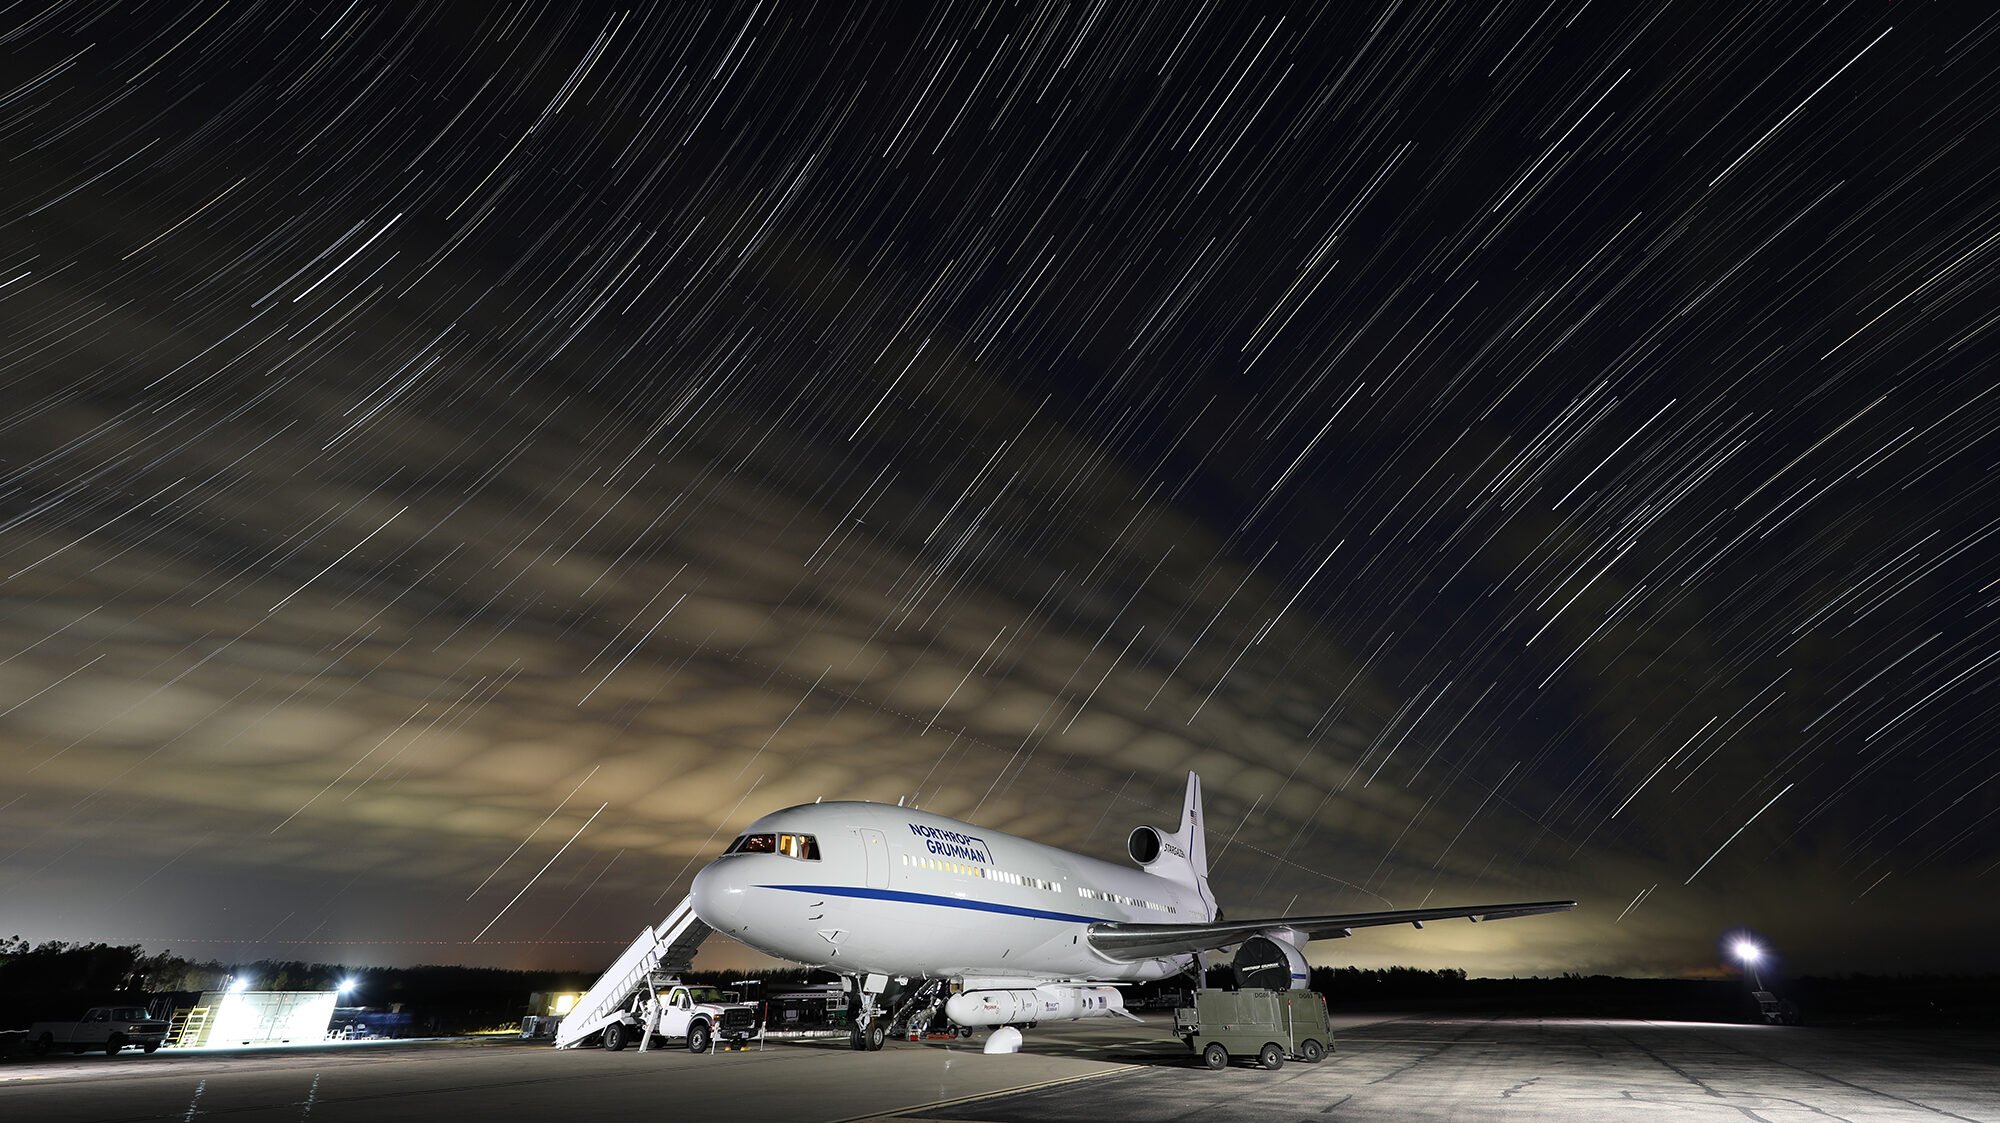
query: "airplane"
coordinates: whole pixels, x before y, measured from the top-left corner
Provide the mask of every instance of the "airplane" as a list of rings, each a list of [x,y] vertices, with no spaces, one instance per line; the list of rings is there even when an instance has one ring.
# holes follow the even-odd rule
[[[1117,985],[1199,972],[1202,952],[1237,947],[1235,966],[1244,986],[1303,987],[1309,974],[1302,950],[1309,940],[1348,937],[1355,928],[1465,918],[1475,922],[1568,911],[1576,901],[1552,901],[1226,920],[1209,883],[1199,775],[1190,771],[1179,830],[1137,826],[1126,840],[1133,869],[910,807],[859,801],[830,801],[785,808],[757,819],[694,878],[689,898],[694,914],[709,927],[773,957],[831,970],[847,978],[854,1007],[851,1046],[862,1051],[880,1050],[892,1027],[920,1036],[940,1011],[968,1037],[971,1030],[1126,1014]],[[894,1008],[883,1004],[894,983],[903,998]]]

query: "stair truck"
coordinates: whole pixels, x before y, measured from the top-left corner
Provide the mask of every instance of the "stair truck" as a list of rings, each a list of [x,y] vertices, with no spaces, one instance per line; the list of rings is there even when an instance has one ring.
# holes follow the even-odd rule
[[[760,1030],[757,1006],[728,1000],[716,989],[683,984],[675,975],[687,967],[711,929],[694,914],[690,900],[683,900],[658,927],[647,927],[566,1014],[555,1032],[557,1048],[574,1048],[594,1040],[613,1052],[635,1042],[649,1048],[653,1036],[684,1040],[690,1052],[703,1053],[718,1040],[726,1047],[740,1047]]]

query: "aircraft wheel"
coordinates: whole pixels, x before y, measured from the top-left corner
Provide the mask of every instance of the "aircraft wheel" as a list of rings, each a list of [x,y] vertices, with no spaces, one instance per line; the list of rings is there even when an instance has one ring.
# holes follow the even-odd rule
[[[866,1047],[865,1037],[862,1028],[858,1025],[850,1026],[850,1046],[855,1051],[864,1051]]]
[[[46,1055],[53,1050],[54,1042],[52,1034],[44,1033],[35,1040],[33,1047],[34,1052],[38,1055]]]
[[[103,1046],[103,1050],[108,1057],[116,1056],[125,1045],[126,1039],[123,1035],[115,1034],[107,1039]]]
[[[1304,1063],[1313,1064],[1319,1063],[1324,1057],[1325,1051],[1321,1043],[1313,1039],[1308,1039],[1300,1044],[1300,1058]]]
[[[1202,1053],[1202,1059],[1205,1066],[1211,1070],[1221,1070],[1227,1066],[1229,1059],[1228,1051],[1218,1042],[1211,1042],[1204,1049]]]
[[[627,1027],[621,1022],[613,1022],[603,1030],[603,1048],[609,1051],[621,1051],[627,1046]]]
[[[887,1027],[880,1018],[870,1023],[866,1031],[866,1051],[878,1051],[883,1048],[887,1037]]]
[[[697,1021],[690,1024],[687,1037],[687,1047],[689,1052],[698,1054],[708,1052],[711,1043],[708,1023]]]
[[[974,1030],[970,1027],[960,1027],[957,1031],[958,1036],[962,1039],[969,1039],[974,1035]]]
[[[1285,1057],[1283,1049],[1275,1043],[1267,1043],[1260,1051],[1258,1057],[1259,1063],[1264,1069],[1274,1071],[1280,1069],[1284,1063]]]

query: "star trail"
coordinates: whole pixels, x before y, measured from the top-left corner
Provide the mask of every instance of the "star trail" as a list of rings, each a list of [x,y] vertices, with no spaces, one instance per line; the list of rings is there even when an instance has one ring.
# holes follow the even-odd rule
[[[1724,930],[1755,929],[1793,966],[1818,970],[1991,969],[1999,871],[2000,491],[2000,167],[1991,138],[2000,14],[1950,4],[1008,2],[909,4],[129,4],[75,0],[0,15],[0,819],[0,929],[225,956],[560,965],[602,963],[749,817],[820,797],[907,801],[1111,858],[1131,824],[1171,819],[1188,768],[1204,775],[1219,893],[1232,915],[1576,896],[1584,909],[1531,925],[1387,932],[1315,948],[1315,961],[1523,972],[1715,973]]]

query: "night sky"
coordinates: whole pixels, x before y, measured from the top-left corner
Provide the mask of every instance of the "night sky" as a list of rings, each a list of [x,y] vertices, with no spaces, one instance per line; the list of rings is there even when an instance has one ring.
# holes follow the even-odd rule
[[[692,873],[755,815],[816,798],[913,799],[926,808],[1114,859],[1134,823],[1172,824],[1187,769],[1204,776],[1218,891],[1231,916],[1576,897],[1568,916],[1376,931],[1313,946],[1318,964],[1463,966],[1475,974],[1719,972],[1725,934],[1756,931],[1790,971],[1995,969],[2000,889],[2000,487],[2000,302],[1999,13],[1981,4],[1373,3],[658,4],[86,3],[14,5],[0,22],[0,934],[142,943],[204,958],[598,966],[683,895]],[[757,961],[718,938],[702,965]]]

